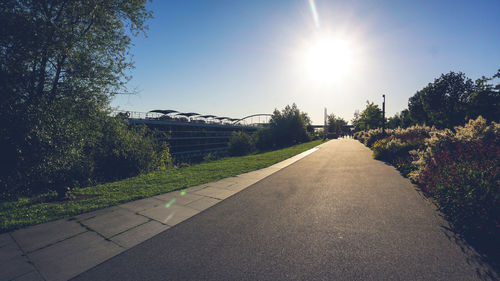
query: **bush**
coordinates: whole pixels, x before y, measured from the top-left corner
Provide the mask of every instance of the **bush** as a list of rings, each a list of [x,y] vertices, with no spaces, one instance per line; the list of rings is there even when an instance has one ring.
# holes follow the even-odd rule
[[[19,153],[11,155],[6,159],[13,164],[11,169],[4,170],[0,177],[0,193],[2,200],[15,198],[19,196],[29,196],[50,191],[54,191],[62,198],[70,188],[125,178],[158,169],[165,169],[173,165],[168,148],[165,143],[156,142],[154,133],[145,127],[128,127],[128,122],[121,117],[111,117],[102,112],[84,122],[68,118],[53,119],[54,126],[47,122],[26,142],[19,145]]]
[[[392,130],[386,129],[385,134],[381,128],[377,129],[374,129],[366,131],[365,132],[362,136],[363,142],[365,145],[371,148],[376,141],[382,139],[387,136],[387,135],[392,133]]]
[[[430,132],[431,137],[425,141],[426,148],[417,152],[418,160],[414,162],[418,169],[410,174],[411,178],[420,184],[424,190],[438,202],[440,207],[457,229],[463,232],[478,231],[491,233],[496,231],[496,235],[500,235],[500,125],[495,123],[488,124],[484,118],[479,117],[475,120],[471,120],[464,126],[455,127],[455,133],[448,129]]]
[[[403,142],[399,139],[391,136],[380,140],[376,141],[372,147],[374,158],[392,163],[397,160],[403,159],[409,157],[409,151],[413,149],[413,147],[407,143]]]
[[[155,141],[153,133],[145,126],[140,126],[132,125],[129,128],[127,122],[114,118],[108,118],[103,128],[102,136],[98,141],[94,150],[93,160],[95,178],[99,181],[110,181],[138,175],[156,170],[166,169],[174,165],[166,144]]]
[[[456,228],[464,232],[479,230],[490,232],[500,231],[500,146],[492,140],[482,142],[475,142],[457,143],[440,150],[432,156],[431,161],[426,162],[426,166],[419,175],[418,180],[422,185],[425,191],[437,200],[441,209],[454,224]]]
[[[265,126],[260,128],[254,133],[255,143],[256,147],[260,150],[263,151],[272,149],[276,148],[276,144],[275,137],[272,130],[270,126]]]
[[[294,145],[300,143],[310,141],[310,132],[306,131],[310,124],[310,120],[306,113],[300,111],[294,103],[291,107],[287,105],[282,111],[275,109],[270,119],[269,125],[261,128],[255,133],[256,145],[259,150],[267,150]]]
[[[372,148],[375,158],[389,162],[398,168],[403,175],[407,175],[414,181],[420,184],[421,188],[438,203],[439,207],[460,233],[478,233],[489,236],[500,238],[500,125],[495,123],[488,124],[484,118],[479,117],[475,120],[471,120],[464,126],[455,127],[455,132],[449,129],[439,130],[425,126],[413,126],[406,129],[398,128],[390,132],[386,138],[380,139],[381,131],[373,130],[355,133],[355,137],[369,146],[370,142],[375,141]]]
[[[255,150],[255,146],[252,137],[246,133],[242,131],[238,132],[233,132],[232,137],[228,145],[228,151],[229,155],[234,156],[242,156],[250,153],[254,151]]]

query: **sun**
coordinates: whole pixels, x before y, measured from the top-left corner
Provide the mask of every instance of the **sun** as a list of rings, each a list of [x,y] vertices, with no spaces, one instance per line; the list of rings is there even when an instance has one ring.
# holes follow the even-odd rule
[[[353,61],[352,47],[349,42],[341,39],[322,39],[316,41],[308,46],[305,58],[305,66],[310,79],[321,84],[327,84],[336,83],[352,70],[354,59]]]

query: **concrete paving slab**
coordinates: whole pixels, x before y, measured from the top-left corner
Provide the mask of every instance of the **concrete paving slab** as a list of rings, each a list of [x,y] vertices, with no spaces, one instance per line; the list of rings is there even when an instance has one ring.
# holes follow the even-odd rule
[[[194,186],[186,188],[185,191],[188,193],[197,191],[203,189],[207,187],[207,184],[202,184],[200,185]]]
[[[53,245],[28,254],[31,261],[35,264],[39,271],[46,280],[67,280],[88,269],[110,258],[123,251],[124,249],[113,243],[104,239],[94,232],[88,231]]]
[[[16,278],[12,279],[12,281],[45,281],[41,275],[36,271],[31,271],[31,272],[24,274],[23,275]]]
[[[17,244],[10,236],[8,233],[6,233],[1,235],[2,246],[0,246],[0,280],[11,280],[18,277],[35,270],[32,264],[30,264]]]
[[[13,237],[24,251],[28,253],[41,248],[84,232],[87,230],[74,220],[64,219],[54,221],[29,227],[24,229],[14,231],[12,234]]]
[[[156,198],[166,201],[163,205],[167,204],[171,204],[180,205],[184,206],[190,203],[198,200],[204,197],[197,194],[195,193],[197,192],[187,193],[188,192],[174,191],[176,192],[172,192],[155,196],[154,198]]]
[[[144,241],[169,228],[169,226],[163,224],[155,221],[150,221],[138,226],[116,236],[110,239],[124,248],[130,248]]]
[[[119,207],[117,206],[114,206],[102,209],[101,209],[78,215],[73,217],[74,218],[78,221],[81,221],[96,217],[96,216],[101,215],[112,212],[119,209]]]
[[[174,204],[168,207],[164,206],[160,206],[140,212],[140,214],[160,222],[167,225],[172,226],[177,224],[199,213],[199,211],[191,208]]]
[[[0,249],[0,264],[9,260],[15,257],[21,256],[24,254],[12,238],[8,243],[4,244]]]
[[[24,256],[14,256],[6,260],[2,260],[0,263],[0,280],[11,280],[15,279],[35,270],[34,266],[28,262],[28,259]]]
[[[219,187],[225,187],[233,185],[237,183],[238,183],[239,179],[236,177],[229,177],[231,178],[226,178],[213,183],[207,185],[210,186],[216,185]]]
[[[191,203],[187,205],[187,206],[196,210],[202,211],[218,203],[223,200],[207,197],[205,197],[201,199]]]
[[[124,209],[116,209],[115,211],[103,214],[87,220],[80,222],[91,229],[108,238],[144,223],[148,221],[148,219],[142,216],[136,214],[128,210]]]
[[[260,180],[261,179],[251,178],[239,178],[239,181],[233,183],[229,185],[230,184],[224,185],[219,185],[218,182],[213,183],[208,186],[210,187],[218,188],[228,190],[235,192],[238,192],[254,184]]]
[[[124,204],[119,205],[119,207],[127,209],[134,212],[138,212],[147,209],[155,207],[160,205],[165,204],[165,201],[158,198],[152,197],[153,198],[148,198],[129,202]]]
[[[0,234],[0,248],[5,245],[11,243],[12,239],[9,233],[2,233],[4,234]]]
[[[235,194],[237,192],[229,190],[213,187],[208,187],[204,189],[196,192],[195,193],[197,194],[214,198],[221,199],[225,199]]]

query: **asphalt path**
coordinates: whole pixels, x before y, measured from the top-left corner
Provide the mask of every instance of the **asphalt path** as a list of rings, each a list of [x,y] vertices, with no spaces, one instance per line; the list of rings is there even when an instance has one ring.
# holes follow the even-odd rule
[[[372,158],[371,151],[355,140],[340,139],[328,142],[316,152],[268,177],[196,216],[77,276],[75,280],[487,280],[496,278],[488,265],[481,263],[478,255],[454,237],[432,203],[423,197],[409,181],[401,176],[394,168]]]

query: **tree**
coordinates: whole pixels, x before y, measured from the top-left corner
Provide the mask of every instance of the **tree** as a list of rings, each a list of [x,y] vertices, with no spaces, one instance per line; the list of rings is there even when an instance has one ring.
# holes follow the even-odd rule
[[[341,135],[343,132],[343,127],[348,124],[347,123],[343,118],[337,117],[332,113],[330,114],[329,114],[327,118],[328,124],[328,131],[329,133],[333,133],[337,135]]]
[[[409,109],[412,120],[416,123],[424,123],[430,126],[434,125],[439,128],[451,128],[455,126],[461,125],[465,122],[467,114],[469,97],[475,92],[475,87],[473,81],[461,73],[450,72],[442,75],[417,93],[409,99]]]
[[[491,121],[500,122],[500,83],[494,86],[490,82],[496,78],[500,80],[500,68],[497,73],[490,78],[482,76],[482,78],[475,80],[475,91],[471,93],[468,99],[468,107],[466,120],[475,119],[479,116],[486,118],[486,120]]]
[[[144,8],[146,0],[89,0],[79,1],[57,0],[40,1],[36,0],[5,0],[0,3],[0,92],[1,96],[0,113],[1,130],[0,151],[6,168],[0,178],[0,188],[22,184],[25,189],[47,187],[58,190],[65,189],[77,173],[82,181],[88,176],[89,161],[88,156],[103,134],[100,124],[107,115],[111,93],[123,88],[128,78],[124,72],[133,65],[128,58],[130,35],[135,35],[145,30],[145,22],[152,14]]]
[[[409,109],[405,109],[399,113],[396,113],[393,117],[389,117],[387,121],[387,128],[392,129],[399,127],[406,128],[410,126],[411,126],[412,122],[409,115]]]
[[[366,108],[360,113],[355,113],[355,117],[353,120],[353,124],[356,130],[365,130],[374,129],[382,126],[383,122],[383,117],[382,110],[376,105],[372,102],[367,101]]]
[[[274,147],[280,147],[287,146],[303,142],[308,141],[309,137],[307,133],[307,128],[311,123],[309,116],[305,112],[301,112],[294,102],[291,106],[287,105],[282,111],[275,109],[270,119],[269,126],[261,129],[257,132],[257,142],[256,144],[259,149],[270,149]]]

